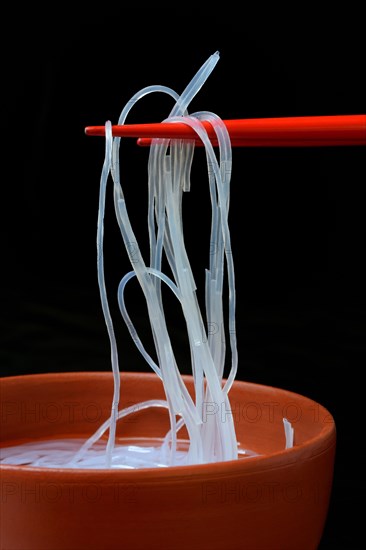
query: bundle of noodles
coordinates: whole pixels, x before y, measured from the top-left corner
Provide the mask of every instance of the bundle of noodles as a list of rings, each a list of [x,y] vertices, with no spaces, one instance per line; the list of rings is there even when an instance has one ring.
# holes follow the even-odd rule
[[[195,144],[182,140],[154,139],[151,146],[148,169],[149,200],[148,217],[150,248],[150,265],[146,266],[129,218],[120,178],[120,138],[112,138],[110,121],[106,123],[106,150],[101,180],[97,239],[98,261],[98,276],[102,305],[111,344],[112,369],[114,376],[114,395],[110,420],[106,464],[110,466],[114,447],[120,388],[117,348],[105,287],[103,256],[103,225],[107,182],[111,174],[113,180],[115,212],[126,250],[130,252],[130,244],[134,243],[133,257],[129,254],[133,270],[122,278],[118,291],[118,300],[121,313],[139,350],[163,383],[170,417],[171,429],[168,435],[171,451],[170,463],[174,465],[175,457],[177,432],[184,423],[189,435],[188,464],[204,463],[235,459],[238,453],[232,415],[227,414],[223,423],[220,414],[205,414],[205,403],[215,404],[215,411],[230,410],[228,393],[236,374],[237,358],[235,323],[235,286],[228,220],[231,165],[231,149],[229,136],[224,124],[218,116],[206,111],[189,116],[186,108],[199,90],[217,63],[219,56],[216,51],[204,64],[180,96],[170,89],[162,86],[152,86],[145,88],[133,96],[121,113],[118,124],[124,124],[128,113],[134,104],[146,94],[158,91],[168,93],[177,100],[166,122],[182,122],[191,126],[203,142],[206,152],[212,215],[210,243],[217,243],[215,254],[210,254],[210,266],[206,273],[206,319],[204,323],[197,298],[195,282],[185,246],[182,217],[182,194],[190,189],[190,174]],[[165,317],[161,291],[161,282],[167,285],[180,303],[186,324],[195,388],[195,399],[189,395],[176,362]],[[124,294],[125,285],[133,277],[137,278],[145,297],[157,358],[157,363],[149,356],[137,334],[125,307]],[[223,294],[225,265],[228,278],[228,304],[229,314],[228,327],[232,357],[230,373],[224,384],[223,377],[226,351],[223,312]],[[203,125],[202,120],[210,121],[215,130],[219,144],[218,160]],[[221,338],[215,338],[203,327],[220,326]],[[162,272],[162,261],[164,253],[171,270],[170,278]]]

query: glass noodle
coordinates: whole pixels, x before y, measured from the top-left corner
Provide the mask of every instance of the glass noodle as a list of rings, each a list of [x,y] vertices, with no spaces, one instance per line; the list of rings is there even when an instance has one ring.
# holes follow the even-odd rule
[[[228,414],[224,423],[219,414],[204,415],[204,404],[213,403],[218,410],[230,410],[228,394],[236,374],[238,361],[235,325],[235,282],[228,221],[231,168],[232,161],[230,139],[225,125],[217,115],[205,111],[188,115],[187,108],[214,68],[219,58],[217,51],[206,61],[180,96],[165,86],[150,86],[141,90],[128,101],[119,118],[118,124],[124,124],[132,106],[147,94],[155,92],[167,93],[175,99],[175,105],[165,122],[181,122],[191,126],[203,142],[206,152],[209,185],[212,213],[210,245],[215,244],[215,254],[208,254],[210,264],[206,271],[205,292],[206,316],[202,316],[196,294],[196,287],[184,240],[182,213],[182,194],[190,190],[190,174],[195,144],[186,140],[153,139],[151,146],[148,167],[148,226],[150,250],[149,265],[143,258],[130,220],[123,191],[120,170],[120,138],[112,137],[110,121],[105,124],[106,138],[105,158],[101,177],[97,236],[98,276],[102,307],[110,340],[112,368],[114,377],[114,389],[106,457],[106,467],[111,465],[114,446],[120,391],[117,345],[107,298],[104,273],[103,248],[103,230],[107,182],[112,176],[115,213],[126,250],[130,257],[132,271],[123,277],[118,289],[118,302],[122,316],[139,350],[150,366],[163,382],[171,426],[171,465],[175,462],[177,423],[176,416],[180,417],[187,429],[189,438],[188,464],[194,464],[236,459],[238,452],[232,415]],[[195,389],[194,400],[189,394],[177,365],[165,317],[161,288],[162,283],[167,285],[181,306],[186,325]],[[124,299],[125,286],[132,277],[137,278],[145,298],[157,357],[157,363],[147,353],[127,311]],[[224,384],[223,377],[226,352],[224,326],[228,326],[232,359],[230,372]],[[218,159],[202,122],[209,121],[215,130],[219,144]],[[224,322],[223,296],[225,267],[228,281],[228,322]],[[162,262],[164,254],[171,271],[170,277],[162,272]],[[203,327],[220,327],[220,338]],[[133,257],[130,244],[134,242]]]

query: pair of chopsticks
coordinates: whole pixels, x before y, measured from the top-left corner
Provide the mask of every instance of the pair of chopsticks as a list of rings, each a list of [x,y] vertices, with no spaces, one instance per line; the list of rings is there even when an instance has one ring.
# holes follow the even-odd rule
[[[228,130],[232,147],[305,147],[361,145],[366,145],[366,115],[309,116],[301,117],[250,119],[236,119],[223,121]],[[112,136],[136,138],[139,146],[149,146],[153,138],[194,140],[197,145],[202,145],[201,140],[190,126],[177,122],[172,123],[164,122],[163,123],[116,125],[112,126]],[[89,126],[84,129],[87,136],[105,136],[105,126]],[[215,132],[209,122],[202,122],[214,147],[218,145]]]

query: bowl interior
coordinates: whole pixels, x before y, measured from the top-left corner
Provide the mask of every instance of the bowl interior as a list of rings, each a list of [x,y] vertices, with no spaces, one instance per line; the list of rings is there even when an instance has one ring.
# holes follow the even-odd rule
[[[113,379],[111,373],[70,373],[22,376],[2,379],[2,415],[1,446],[13,445],[18,441],[64,437],[75,437],[88,438],[109,417],[113,392]],[[319,404],[306,397],[278,388],[236,381],[230,392],[230,411],[213,402],[204,402],[203,419],[218,414],[221,422],[227,422],[228,416],[233,414],[238,442],[242,448],[250,450],[262,456],[282,452],[285,448],[284,418],[291,422],[294,432],[294,444],[296,448],[303,448],[310,442],[321,447],[330,443],[334,429],[334,421],[329,412]],[[139,411],[138,404],[149,399],[165,399],[163,385],[154,373],[123,373],[121,377],[121,398],[120,407],[136,406],[136,412],[118,421],[117,438],[148,438],[159,439],[164,437],[170,428],[167,409],[151,408]],[[192,395],[194,388],[192,376],[185,376],[185,382]],[[179,438],[186,439],[187,435],[182,428]]]

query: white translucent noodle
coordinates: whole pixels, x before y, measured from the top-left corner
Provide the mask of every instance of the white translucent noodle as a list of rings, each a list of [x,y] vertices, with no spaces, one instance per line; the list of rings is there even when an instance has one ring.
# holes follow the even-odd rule
[[[291,423],[285,418],[283,418],[283,422],[285,434],[285,449],[292,448],[294,444],[294,428],[293,428]]]
[[[103,229],[106,189],[109,173],[113,179],[115,213],[126,250],[129,255],[133,271],[122,278],[117,294],[121,314],[139,351],[153,370],[163,382],[170,419],[171,429],[168,437],[173,465],[176,448],[176,434],[182,425],[186,426],[189,438],[188,463],[194,464],[234,459],[238,457],[237,444],[228,395],[237,371],[237,355],[235,321],[235,281],[228,220],[231,170],[231,147],[227,128],[218,116],[209,112],[200,112],[189,117],[187,110],[190,102],[200,89],[217,63],[219,56],[216,51],[203,65],[179,97],[172,89],[161,86],[149,86],[134,95],[122,110],[117,124],[124,124],[129,111],[139,99],[152,92],[168,93],[176,102],[166,121],[173,123],[179,122],[191,126],[203,143],[206,151],[209,189],[212,209],[211,234],[208,249],[210,264],[207,270],[205,294],[206,314],[202,316],[196,294],[196,285],[184,242],[182,206],[182,194],[190,189],[190,171],[193,159],[194,143],[180,140],[156,139],[152,141],[148,167],[148,231],[150,250],[149,266],[143,258],[128,213],[121,182],[120,167],[121,159],[120,138],[112,138],[110,121],[106,125],[106,152],[101,178],[97,239],[98,263],[98,277],[103,311],[111,344],[111,355],[114,384],[111,417],[90,440],[94,442],[109,428],[109,433],[106,454],[106,468],[111,466],[115,439],[116,423],[121,413],[118,413],[120,386],[117,346],[106,294],[103,263]],[[191,365],[195,388],[194,397],[189,394],[178,367],[165,318],[161,284],[166,284],[180,303],[186,327],[191,354]],[[137,278],[145,298],[157,358],[157,362],[147,353],[126,309],[124,298],[125,285],[133,276]],[[225,271],[227,273],[229,318],[227,323],[232,358],[230,371],[225,384],[223,380],[226,353],[223,296]],[[219,145],[218,158],[215,153],[202,121],[208,121],[215,131]],[[170,277],[162,272],[162,261],[165,256],[171,272]],[[89,444],[87,441],[81,451],[82,455]],[[209,329],[213,326],[219,328],[215,333]],[[177,425],[176,416],[182,418]],[[133,242],[133,258],[131,252]]]

